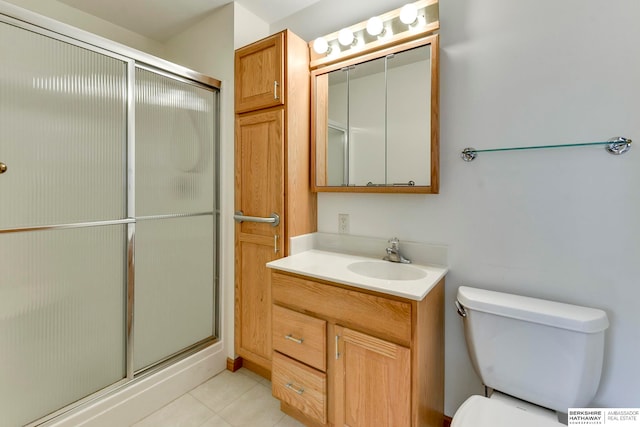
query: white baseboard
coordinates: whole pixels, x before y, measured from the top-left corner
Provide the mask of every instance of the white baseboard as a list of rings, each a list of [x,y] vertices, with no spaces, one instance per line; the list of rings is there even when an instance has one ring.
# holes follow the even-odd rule
[[[45,424],[48,427],[125,427],[131,425],[162,407],[225,369],[227,356],[222,343],[217,343],[166,368],[87,405],[75,409]]]

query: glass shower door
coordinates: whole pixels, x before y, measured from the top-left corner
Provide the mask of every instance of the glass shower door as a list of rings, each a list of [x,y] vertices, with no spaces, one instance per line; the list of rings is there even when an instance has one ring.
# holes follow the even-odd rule
[[[0,176],[0,397],[1,406],[0,427],[22,425],[46,415],[123,379],[126,374],[125,355],[126,195],[126,103],[128,62],[2,22],[0,29],[0,160],[7,168]]]
[[[136,372],[152,366],[195,344],[211,339],[216,334],[214,273],[215,257],[216,209],[215,130],[214,125],[217,112],[217,93],[208,88],[148,68],[137,67],[136,71],[135,194],[135,302],[133,367]]]

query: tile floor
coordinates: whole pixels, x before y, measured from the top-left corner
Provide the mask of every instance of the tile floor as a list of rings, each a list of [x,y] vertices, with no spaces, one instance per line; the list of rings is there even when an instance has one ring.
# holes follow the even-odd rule
[[[271,396],[271,383],[267,380],[243,368],[236,372],[224,371],[145,418],[131,427],[303,427],[303,424],[288,416],[279,410],[279,401]]]

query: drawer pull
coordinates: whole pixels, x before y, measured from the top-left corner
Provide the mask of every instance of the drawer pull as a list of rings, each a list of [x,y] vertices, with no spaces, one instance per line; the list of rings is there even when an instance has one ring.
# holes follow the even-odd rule
[[[304,389],[302,388],[297,388],[292,384],[294,383],[288,383],[284,385],[286,386],[285,387],[295,392],[300,395],[301,395],[304,393]]]
[[[304,341],[304,339],[302,338],[295,338],[290,334],[285,336],[285,339],[292,341],[298,344],[302,344]]]

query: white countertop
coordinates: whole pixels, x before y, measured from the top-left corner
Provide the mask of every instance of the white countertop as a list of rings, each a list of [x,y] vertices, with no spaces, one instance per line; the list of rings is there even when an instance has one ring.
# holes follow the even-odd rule
[[[286,272],[303,275],[318,279],[335,282],[341,284],[397,296],[418,301],[422,300],[437,283],[444,277],[448,270],[446,267],[438,266],[410,264],[397,264],[379,259],[318,250],[313,249],[267,263],[267,267]],[[348,265],[360,262],[373,262],[387,264],[390,269],[397,268],[401,269],[408,266],[425,272],[425,277],[414,280],[390,280],[370,277],[351,271]]]

